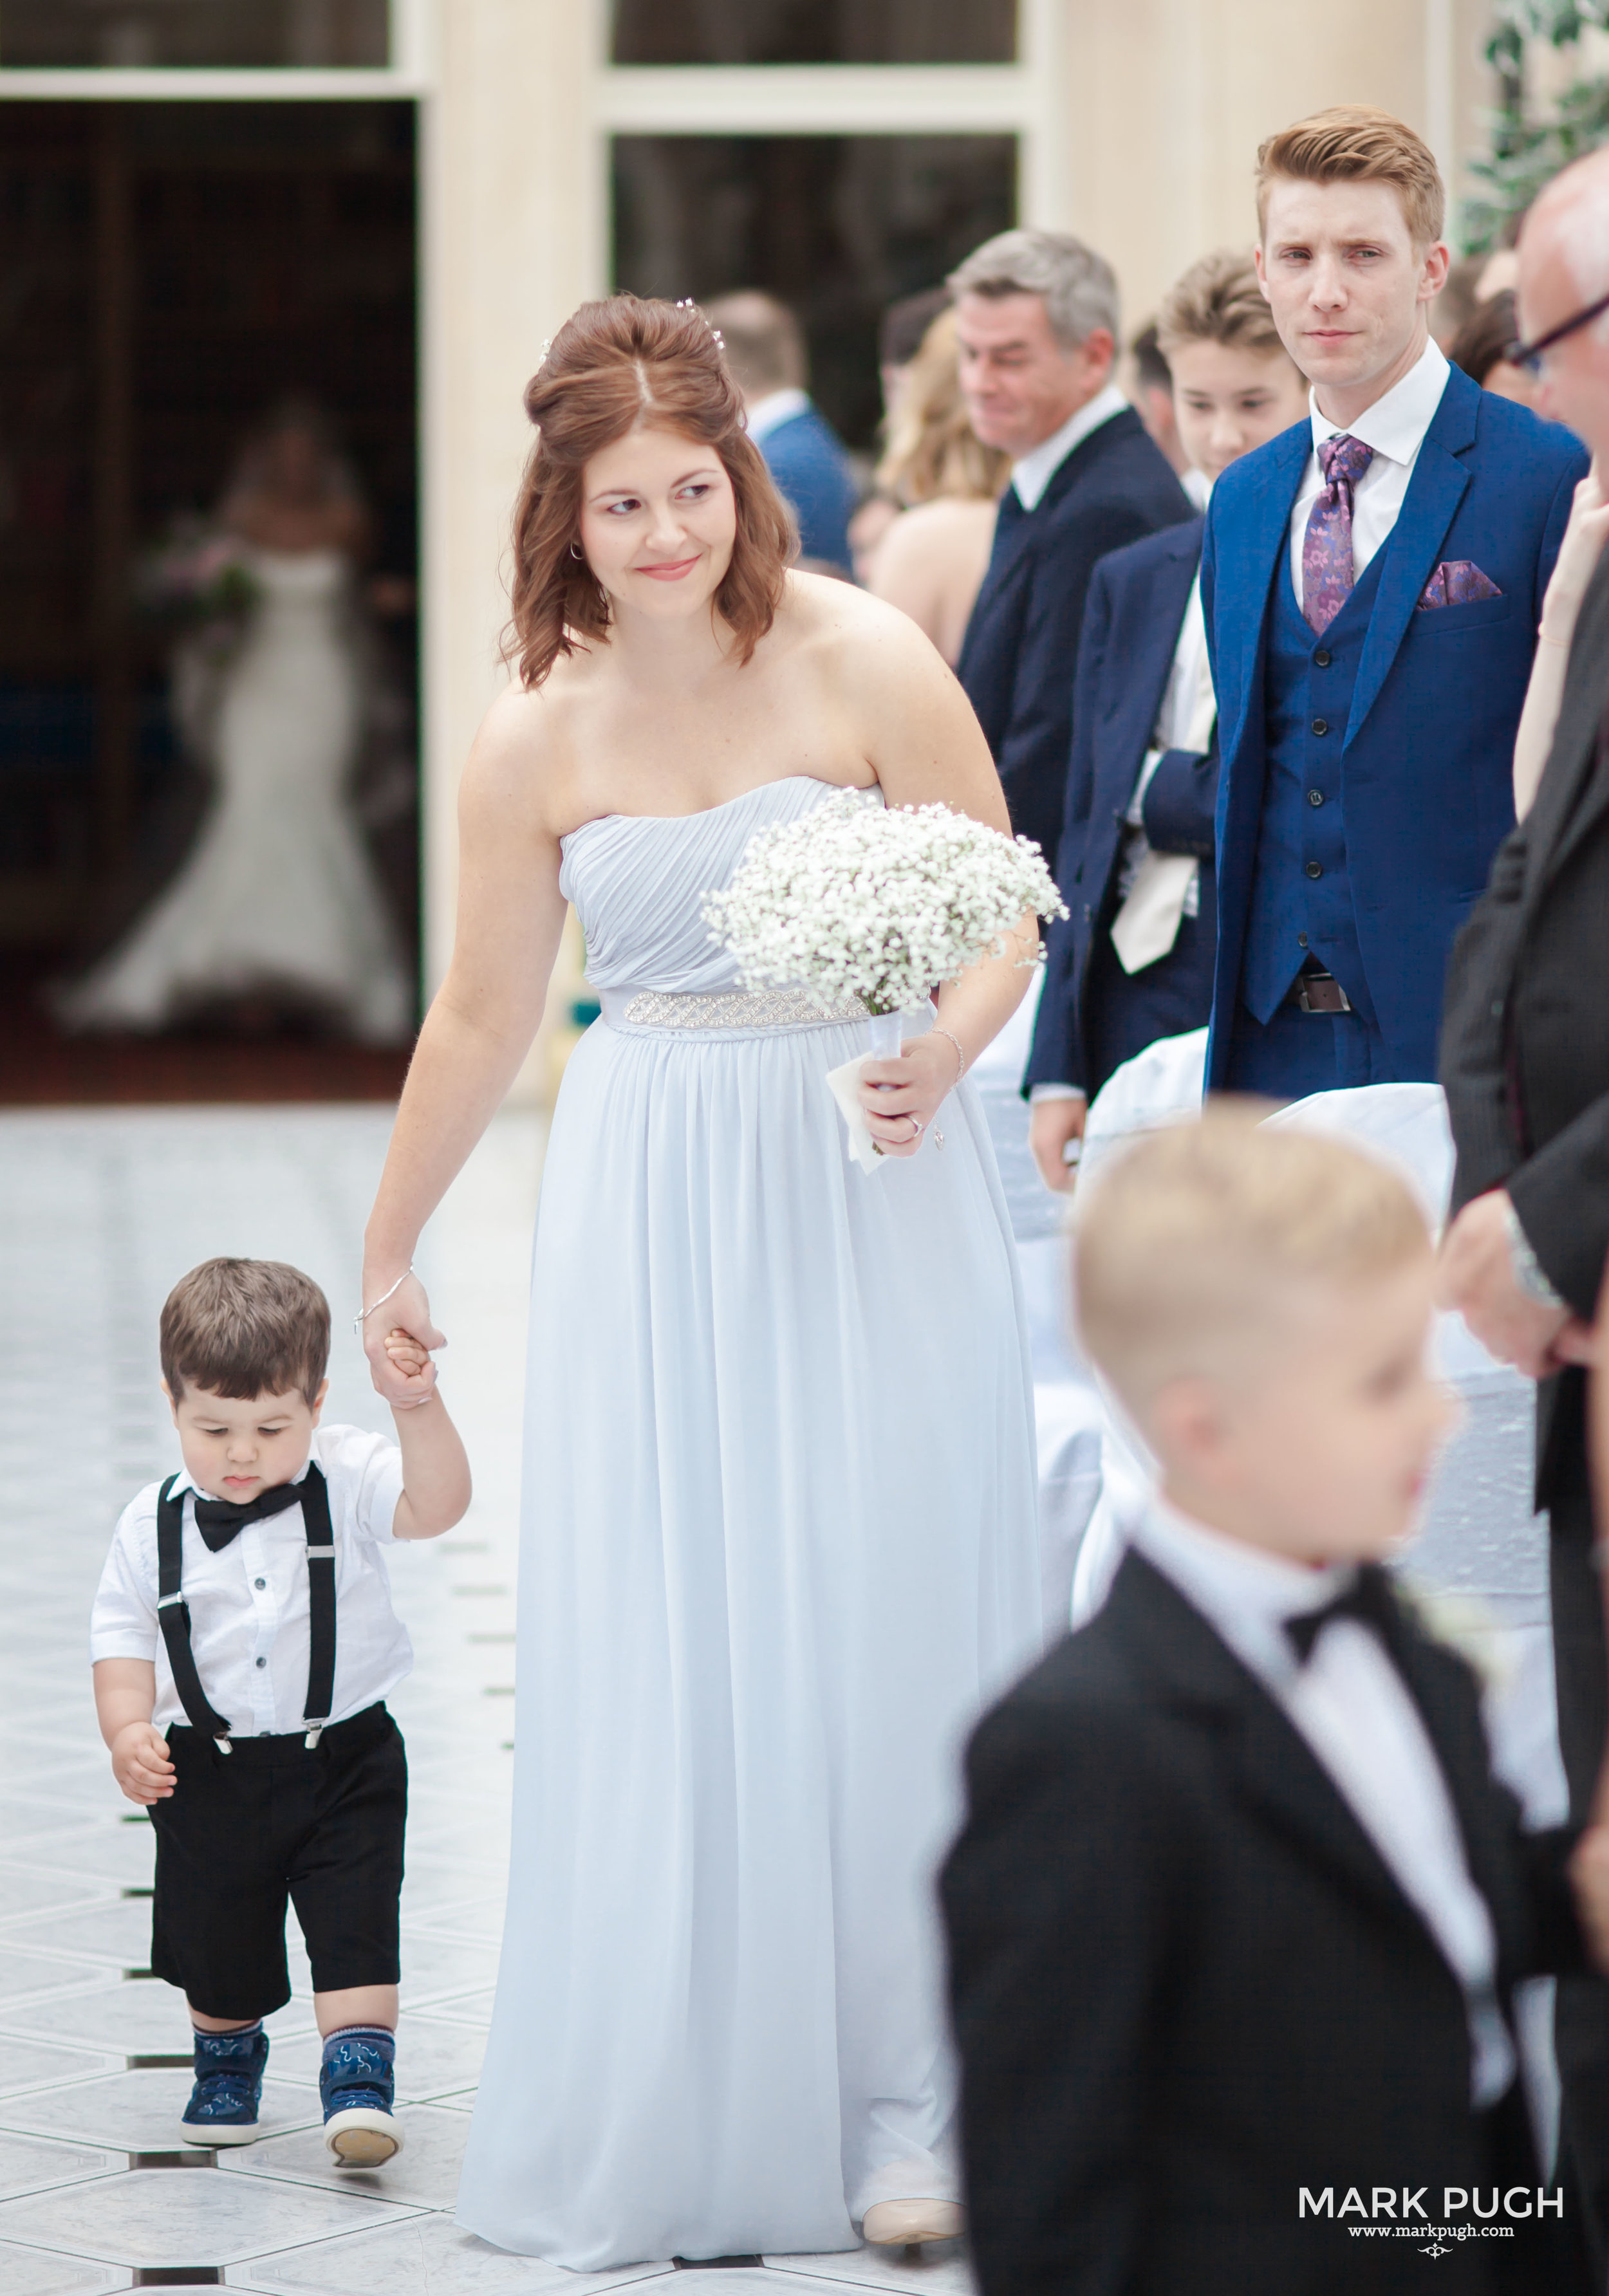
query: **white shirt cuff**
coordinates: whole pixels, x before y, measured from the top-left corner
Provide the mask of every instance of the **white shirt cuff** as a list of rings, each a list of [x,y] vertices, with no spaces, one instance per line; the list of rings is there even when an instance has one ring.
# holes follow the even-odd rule
[[[1143,807],[1146,793],[1165,753],[1162,749],[1153,748],[1146,751],[1125,817],[1128,825],[1134,828],[1143,828]]]
[[[1035,1083],[1030,1088],[1030,1105],[1060,1101],[1087,1101],[1088,1096],[1085,1089],[1057,1082]]]

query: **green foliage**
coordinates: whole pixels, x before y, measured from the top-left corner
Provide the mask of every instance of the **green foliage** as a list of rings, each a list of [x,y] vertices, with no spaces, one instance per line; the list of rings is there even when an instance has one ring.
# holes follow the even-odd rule
[[[1484,51],[1499,80],[1499,103],[1491,116],[1490,156],[1472,162],[1471,172],[1482,187],[1464,205],[1465,245],[1474,253],[1495,245],[1509,218],[1522,211],[1560,168],[1609,140],[1609,76],[1576,77],[1544,111],[1528,104],[1525,70],[1529,45],[1539,39],[1559,50],[1575,47],[1588,29],[1609,29],[1609,0],[1498,0],[1497,24]]]

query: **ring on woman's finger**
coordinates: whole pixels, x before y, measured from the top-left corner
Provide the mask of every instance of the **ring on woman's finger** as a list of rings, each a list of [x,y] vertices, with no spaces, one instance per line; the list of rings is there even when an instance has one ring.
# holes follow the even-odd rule
[[[906,1111],[907,1119],[912,1125],[911,1145],[915,1144],[920,1137],[924,1129],[924,1121],[913,1111]]]

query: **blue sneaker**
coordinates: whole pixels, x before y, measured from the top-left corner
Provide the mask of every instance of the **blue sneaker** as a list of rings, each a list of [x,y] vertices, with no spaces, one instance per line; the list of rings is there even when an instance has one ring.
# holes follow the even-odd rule
[[[402,2151],[405,2133],[393,2113],[395,2038],[390,2031],[374,2026],[342,2029],[324,2040],[319,2087],[324,2114],[324,2143],[339,2166],[370,2169],[386,2163]]]
[[[183,2136],[192,2143],[207,2147],[248,2144],[256,2139],[261,2089],[269,2048],[268,2039],[259,2023],[228,2034],[193,2031],[195,2079],[192,2095],[180,2125]]]

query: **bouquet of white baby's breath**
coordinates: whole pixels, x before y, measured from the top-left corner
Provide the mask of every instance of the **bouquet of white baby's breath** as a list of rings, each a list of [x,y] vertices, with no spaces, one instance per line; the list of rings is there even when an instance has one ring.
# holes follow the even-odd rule
[[[873,793],[847,791],[798,820],[757,832],[726,891],[705,896],[704,914],[715,935],[738,959],[745,986],[801,988],[827,1006],[858,996],[874,1015],[895,1014],[924,1002],[931,988],[990,955],[1004,955],[1012,928],[1030,911],[1047,918],[1067,915],[1038,848],[936,804],[887,809]],[[1037,964],[1038,950],[1018,961]]]
[[[859,1096],[863,1061],[899,1056],[902,1013],[926,1004],[931,989],[989,955],[1006,955],[1014,929],[1029,911],[1047,918],[1067,914],[1038,849],[937,804],[893,809],[868,792],[846,791],[801,818],[758,832],[725,892],[705,895],[703,914],[714,934],[737,958],[745,986],[802,989],[827,1014],[858,998],[870,1016],[870,1054],[830,1071],[826,1079],[849,1128],[850,1154],[866,1172],[880,1168],[881,1151],[866,1127]],[[1037,947],[1016,961],[1029,966],[1039,961]]]

